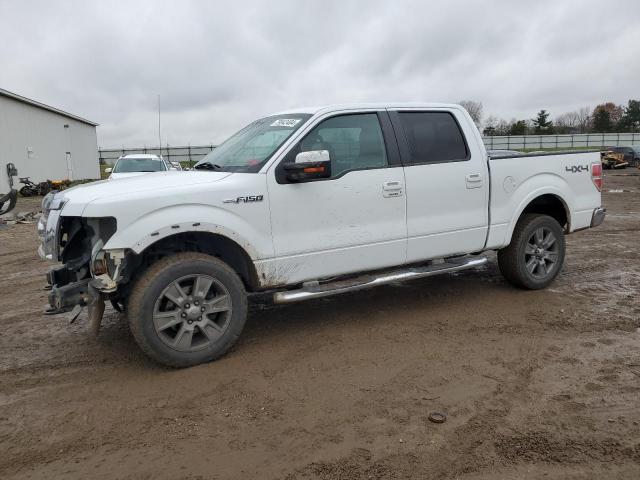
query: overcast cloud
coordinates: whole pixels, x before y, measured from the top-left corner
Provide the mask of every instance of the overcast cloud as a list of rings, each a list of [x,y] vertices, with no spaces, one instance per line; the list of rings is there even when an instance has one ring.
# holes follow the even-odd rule
[[[157,145],[157,94],[162,95],[162,141],[173,145],[217,143],[256,117],[290,107],[354,101],[420,101],[455,102],[467,98],[484,102],[484,113],[509,118],[532,118],[541,107],[555,114],[607,101],[626,104],[629,98],[640,98],[640,1],[450,1],[445,2],[348,0],[194,1],[56,1],[0,0],[0,87],[43,102],[100,123],[97,140],[102,147]]]

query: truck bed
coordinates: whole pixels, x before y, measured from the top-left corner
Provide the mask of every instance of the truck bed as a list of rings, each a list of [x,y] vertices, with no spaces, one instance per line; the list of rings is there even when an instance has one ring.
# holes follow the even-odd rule
[[[491,180],[491,186],[489,207],[490,223],[490,231],[486,248],[501,247],[510,236],[516,220],[530,201],[538,196],[548,194],[562,199],[568,218],[567,233],[589,227],[594,209],[601,206],[600,195],[592,179],[592,164],[600,164],[599,151],[573,151],[497,156],[488,158],[488,164]]]

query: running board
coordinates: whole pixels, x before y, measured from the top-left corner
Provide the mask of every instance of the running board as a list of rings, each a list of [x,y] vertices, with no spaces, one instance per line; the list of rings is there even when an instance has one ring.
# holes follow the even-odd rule
[[[442,263],[387,272],[376,275],[371,274],[349,279],[322,284],[308,285],[300,289],[278,292],[274,294],[274,303],[281,304],[290,303],[324,297],[373,287],[381,285],[459,271],[484,265],[487,261],[486,257],[474,258],[466,258],[451,260]]]

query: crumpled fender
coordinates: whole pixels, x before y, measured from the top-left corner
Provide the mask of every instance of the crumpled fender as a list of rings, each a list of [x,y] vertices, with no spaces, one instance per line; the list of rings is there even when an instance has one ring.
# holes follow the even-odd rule
[[[201,204],[180,204],[159,209],[152,211],[124,226],[118,225],[116,232],[104,246],[104,250],[117,249],[130,249],[139,254],[152,244],[169,236],[187,232],[208,232],[226,237],[232,240],[245,250],[252,260],[267,258],[273,256],[273,244],[271,239],[270,232],[261,231],[254,227],[245,219],[225,209]],[[255,240],[250,243],[249,238]]]

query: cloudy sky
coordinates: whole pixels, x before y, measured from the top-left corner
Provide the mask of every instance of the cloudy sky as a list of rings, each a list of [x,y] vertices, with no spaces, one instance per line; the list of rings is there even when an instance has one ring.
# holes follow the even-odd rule
[[[162,141],[173,145],[218,142],[256,117],[290,107],[354,101],[426,101],[453,102],[470,98],[483,102],[485,117],[491,114],[506,118],[531,118],[542,107],[554,115],[605,101],[624,103],[630,98],[640,98],[640,1],[634,0],[450,1],[445,2],[349,0],[191,1],[56,1],[0,0],[0,87],[99,122],[98,143],[103,147],[157,145],[157,94],[162,96]]]

